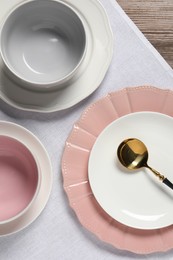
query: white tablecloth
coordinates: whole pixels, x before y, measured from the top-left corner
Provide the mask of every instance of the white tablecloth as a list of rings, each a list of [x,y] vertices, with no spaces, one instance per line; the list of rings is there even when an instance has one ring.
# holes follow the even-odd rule
[[[15,122],[25,127],[34,133],[41,141],[46,148],[50,156],[53,167],[54,178],[52,192],[47,206],[37,220],[27,228],[17,234],[0,238],[0,260],[86,260],[91,260],[140,259],[173,259],[173,250],[166,253],[157,253],[149,255],[140,256],[129,252],[119,250],[101,241],[88,231],[84,229],[78,221],[74,213],[71,209],[68,204],[67,198],[62,186],[61,165],[61,158],[65,142],[71,130],[74,123],[79,117],[84,109],[91,103],[111,91],[114,91],[127,86],[135,86],[148,84],[164,88],[173,88],[173,72],[171,68],[145,38],[114,0],[100,0],[105,8],[109,17],[114,36],[114,53],[112,62],[105,78],[97,91],[88,98],[76,106],[66,111],[49,114],[43,114],[20,111],[9,106],[0,100],[0,119]]]

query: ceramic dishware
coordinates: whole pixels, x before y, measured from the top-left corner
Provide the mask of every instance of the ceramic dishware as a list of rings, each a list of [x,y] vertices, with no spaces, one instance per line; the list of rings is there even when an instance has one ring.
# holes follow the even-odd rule
[[[14,155],[14,158],[11,156],[16,165],[15,169],[20,171],[21,167],[27,166],[26,169],[30,169],[33,170],[31,164],[28,166],[28,163],[31,163],[32,161],[27,160],[27,156],[25,157],[28,153],[28,152],[21,154],[20,152],[28,149],[32,154],[36,164],[37,164],[39,177],[38,188],[34,196],[32,201],[28,205],[28,207],[22,211],[17,215],[7,220],[0,222],[0,237],[9,235],[13,234],[22,230],[32,223],[41,213],[45,207],[48,201],[50,194],[52,186],[53,178],[51,162],[48,154],[42,143],[40,141],[35,135],[25,128],[17,124],[10,122],[0,121],[0,136],[9,137],[7,138],[15,141],[15,152],[13,148],[12,150]],[[18,165],[18,161],[20,161],[20,158],[24,166]],[[20,189],[20,194],[23,196],[25,191]],[[14,185],[21,178],[15,178]],[[26,178],[23,178],[24,184],[26,184]],[[24,185],[27,193],[28,186]],[[7,166],[7,171],[10,166],[9,163]],[[17,147],[19,151],[16,152]],[[24,149],[22,148],[24,144]],[[20,176],[20,174],[16,176]],[[13,189],[16,187],[12,187]],[[21,200],[23,200],[22,196]],[[2,149],[1,152],[2,155]],[[14,154],[17,153],[17,155]],[[0,185],[1,188],[1,182]]]
[[[168,226],[173,224],[173,211],[171,206],[173,197],[172,189],[168,189],[168,187],[159,182],[157,178],[146,169],[141,168],[129,175],[129,170],[121,165],[116,155],[118,147],[122,140],[126,140],[128,136],[134,136],[146,144],[150,153],[158,156],[150,156],[148,163],[165,174],[171,180],[173,179],[172,168],[172,159],[170,141],[173,137],[173,118],[160,113],[152,112],[139,112],[127,115],[114,121],[104,129],[97,139],[90,154],[88,169],[88,174],[91,188],[95,197],[100,205],[108,214],[121,223],[134,228],[143,229],[155,229]]]
[[[103,241],[119,249],[129,251],[140,254],[147,254],[155,252],[164,252],[173,248],[173,225],[163,228],[145,230],[133,228],[122,224],[107,214],[103,208],[98,203],[91,189],[88,177],[88,163],[91,150],[96,140],[100,134],[110,123],[127,114],[140,111],[154,111],[173,116],[173,92],[169,89],[162,89],[150,86],[133,87],[126,88],[110,93],[87,107],[75,124],[68,138],[66,143],[62,160],[62,169],[64,184],[64,188],[69,200],[70,205],[74,211],[80,223],[87,229]],[[167,174],[170,169],[170,175],[168,176],[171,180],[172,167],[171,154],[166,153],[165,156],[170,154],[170,168],[162,162],[163,161],[156,157],[152,158],[152,165]],[[158,184],[165,193],[170,193],[165,198],[166,204],[169,200],[169,195],[172,196],[172,191],[158,182],[153,175],[153,184],[156,183],[155,188],[159,189]],[[146,173],[140,173],[130,175],[124,176],[128,184],[131,178],[142,178],[146,181]],[[147,130],[148,136],[152,135],[158,142],[156,135],[158,132],[157,125],[154,132],[150,129],[150,121],[147,121],[148,129],[145,125],[145,131]],[[163,200],[164,194],[158,189],[158,197],[156,199],[159,205],[165,204],[160,201],[160,195]],[[148,191],[148,181],[146,190],[144,185],[140,185],[139,190],[143,189]],[[150,147],[144,140],[151,152],[153,152],[154,144]],[[163,146],[165,136],[162,132],[163,141],[159,140]],[[115,165],[115,157],[113,157],[113,168]],[[165,128],[169,129],[169,125],[165,124]],[[152,174],[148,174],[148,178],[152,178]],[[115,145],[113,154],[115,155],[116,150]],[[115,178],[115,167],[113,175]],[[149,183],[151,183],[151,179],[148,179]],[[149,201],[153,198],[149,196]],[[168,207],[171,211],[172,206]],[[123,177],[121,172],[119,176]],[[170,127],[170,135],[172,130]]]
[[[0,226],[6,224],[10,223],[19,218],[27,212],[33,203],[37,196],[40,188],[41,178],[40,168],[35,158],[31,152],[23,143],[18,140],[7,135],[0,135]]]
[[[68,4],[78,12],[81,18],[85,28],[87,41],[87,46],[85,56],[77,72],[74,76],[73,79],[64,83],[64,87],[60,89],[54,89],[54,91],[34,91],[28,88],[21,88],[19,84],[10,79],[6,73],[4,73],[4,68],[1,56],[0,57],[0,98],[2,99],[11,106],[21,110],[26,110],[35,112],[48,113],[63,110],[73,106],[91,94],[99,87],[108,70],[112,59],[113,51],[113,45],[114,41],[112,31],[106,11],[99,0],[87,0],[83,1],[73,0],[66,0],[67,5]],[[10,12],[12,3],[5,0],[1,0],[1,5],[2,9],[0,13],[0,23],[2,24],[5,15]],[[21,0],[13,0],[13,7],[19,4]],[[93,26],[96,20],[99,26]]]
[[[12,79],[23,87],[38,91],[39,90],[50,90],[60,88],[62,88],[63,84],[71,79],[75,74],[79,68],[84,58],[86,50],[86,35],[83,23],[80,17],[74,9],[69,5],[61,1],[47,0],[38,0],[24,2],[16,6],[6,17],[3,22],[1,32],[1,55],[5,69],[9,76]]]

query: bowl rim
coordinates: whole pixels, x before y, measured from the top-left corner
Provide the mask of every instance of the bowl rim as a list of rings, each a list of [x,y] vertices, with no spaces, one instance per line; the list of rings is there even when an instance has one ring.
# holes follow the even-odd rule
[[[16,142],[23,146],[24,149],[28,151],[31,156],[34,162],[35,162],[36,168],[37,177],[38,177],[37,181],[36,188],[31,199],[27,205],[19,212],[15,215],[11,217],[4,220],[0,221],[0,225],[6,224],[11,222],[19,218],[27,212],[33,204],[35,200],[38,195],[41,185],[41,171],[40,166],[38,162],[37,158],[33,153],[29,147],[18,139],[14,137],[4,134],[0,134],[0,137],[4,137],[10,139],[11,139]]]
[[[88,41],[87,40],[87,34],[85,26],[83,19],[80,14],[70,3],[64,2],[60,0],[37,0],[37,2],[44,3],[42,2],[47,2],[51,3],[52,2],[60,4],[67,7],[69,9],[75,14],[81,24],[82,28],[83,28],[84,42],[83,51],[81,56],[79,60],[71,71],[61,78],[44,82],[44,81],[41,82],[37,81],[29,80],[24,77],[13,68],[7,61],[4,54],[2,46],[2,37],[0,37],[0,53],[3,62],[5,66],[4,69],[7,74],[11,78],[16,82],[21,85],[21,87],[28,89],[40,90],[49,90],[53,89],[62,88],[66,82],[73,78],[74,75],[76,74],[84,60],[87,50]],[[25,1],[20,3],[14,6],[7,14],[4,18],[1,24],[0,29],[0,36],[2,35],[2,32],[6,23],[12,14],[19,8],[27,4],[35,2],[35,0],[27,0]]]

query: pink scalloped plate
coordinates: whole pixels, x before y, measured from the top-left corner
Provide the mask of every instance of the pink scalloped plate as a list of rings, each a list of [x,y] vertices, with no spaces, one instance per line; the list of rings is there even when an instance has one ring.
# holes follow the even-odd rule
[[[97,202],[91,190],[88,178],[88,162],[91,150],[98,136],[105,127],[113,121],[122,116],[131,113],[141,111],[154,111],[173,116],[173,91],[166,89],[165,90],[150,86],[140,86],[136,87],[126,88],[109,94],[105,97],[90,105],[82,114],[80,118],[75,124],[66,142],[62,160],[62,171],[64,183],[64,188],[69,200],[70,205],[75,212],[81,224],[103,241],[110,244],[119,249],[129,251],[140,254],[147,254],[155,252],[162,252],[173,248],[173,225],[164,228],[151,230],[145,230],[132,228],[122,224],[110,217],[100,206]]]

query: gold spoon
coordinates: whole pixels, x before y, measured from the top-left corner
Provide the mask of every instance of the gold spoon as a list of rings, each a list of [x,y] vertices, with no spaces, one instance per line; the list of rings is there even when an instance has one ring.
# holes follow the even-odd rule
[[[135,138],[130,138],[125,140],[118,146],[117,153],[119,160],[123,166],[130,170],[133,170],[145,167],[149,169],[165,184],[172,189],[173,189],[173,184],[166,178],[157,171],[151,167],[147,165],[148,156],[148,152],[147,148],[143,142]]]

